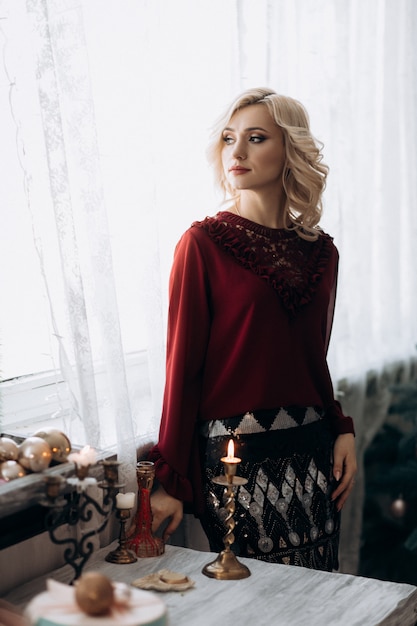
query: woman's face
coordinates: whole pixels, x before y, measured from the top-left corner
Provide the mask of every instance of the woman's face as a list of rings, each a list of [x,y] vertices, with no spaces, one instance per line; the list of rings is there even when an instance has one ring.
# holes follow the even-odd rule
[[[231,186],[237,190],[251,190],[259,192],[266,192],[282,184],[282,174],[286,158],[283,132],[275,123],[266,106],[259,104],[254,104],[246,107],[236,112],[223,132],[222,162],[225,175]]]

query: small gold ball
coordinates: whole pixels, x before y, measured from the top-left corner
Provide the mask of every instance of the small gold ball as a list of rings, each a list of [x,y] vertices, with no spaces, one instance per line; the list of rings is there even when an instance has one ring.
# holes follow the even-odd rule
[[[24,468],[33,472],[39,472],[45,469],[49,466],[52,456],[51,450],[49,444],[43,439],[39,437],[27,437],[19,446],[18,461]]]
[[[15,441],[10,438],[6,437],[0,437],[0,462],[10,460],[18,460],[18,445]]]
[[[50,428],[45,428],[34,433],[34,436],[44,439],[50,446],[52,454],[52,459],[59,463],[67,462],[67,457],[71,450],[71,444],[68,437],[62,432],[56,429]]]
[[[107,614],[114,603],[114,588],[111,580],[105,576],[97,572],[87,572],[81,576],[75,585],[75,598],[78,605],[82,611],[88,615],[94,616],[98,616]]]
[[[20,478],[25,476],[27,472],[17,461],[13,460],[9,460],[0,464],[0,476],[7,482],[15,479]]]

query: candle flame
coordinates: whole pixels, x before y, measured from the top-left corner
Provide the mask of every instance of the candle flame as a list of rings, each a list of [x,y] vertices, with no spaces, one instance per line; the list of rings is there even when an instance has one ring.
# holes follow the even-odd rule
[[[68,457],[68,461],[76,463],[79,466],[87,466],[92,465],[96,463],[96,451],[88,445],[86,445],[78,452],[71,453]]]
[[[230,439],[228,444],[227,455],[227,456],[221,458],[221,461],[225,464],[228,469],[229,471],[231,467],[232,466],[237,466],[237,464],[241,462],[241,458],[235,457],[234,443],[232,439]]]

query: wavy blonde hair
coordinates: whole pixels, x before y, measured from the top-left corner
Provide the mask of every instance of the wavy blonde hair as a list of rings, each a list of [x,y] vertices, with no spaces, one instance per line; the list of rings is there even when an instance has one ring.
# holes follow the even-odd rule
[[[313,137],[310,131],[308,113],[300,102],[290,97],[280,95],[267,88],[255,88],[246,91],[236,98],[226,111],[217,121],[213,127],[207,151],[207,158],[214,170],[215,181],[223,192],[225,201],[238,199],[239,194],[230,184],[225,175],[222,164],[223,132],[236,112],[248,106],[259,104],[266,106],[273,119],[283,132],[286,157],[282,178],[286,199],[285,211],[291,223],[290,229],[294,229],[303,238],[316,240],[321,229],[317,227],[322,215],[322,194],[325,188],[328,168],[322,161],[322,144]]]

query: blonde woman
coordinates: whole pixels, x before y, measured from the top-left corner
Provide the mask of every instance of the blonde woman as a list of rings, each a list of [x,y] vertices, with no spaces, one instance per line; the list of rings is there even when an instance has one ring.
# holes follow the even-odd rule
[[[215,127],[208,153],[217,181],[225,193],[225,203],[219,213],[193,224],[183,235],[176,248],[170,280],[170,300],[167,348],[166,384],[159,439],[149,456],[155,463],[158,487],[151,499],[155,530],[162,525],[165,540],[178,527],[184,511],[192,511],[201,521],[213,552],[223,550],[224,525],[223,488],[210,480],[223,472],[220,458],[226,454],[229,438],[234,440],[236,456],[242,458],[238,473],[249,481],[237,491],[233,551],[242,556],[330,571],[338,568],[340,512],[352,488],[356,467],[353,423],[335,399],[326,358],[333,318],[337,280],[338,254],[331,237],[318,227],[322,208],[321,201],[328,169],[323,163],[320,148],[310,132],[307,112],[298,101],[265,88],[248,90],[236,99]]]

